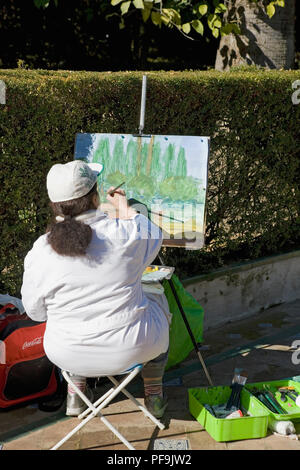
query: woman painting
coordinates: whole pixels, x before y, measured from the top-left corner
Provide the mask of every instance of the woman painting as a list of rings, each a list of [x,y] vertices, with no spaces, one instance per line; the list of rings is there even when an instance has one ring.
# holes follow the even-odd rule
[[[47,174],[47,188],[51,206],[55,218],[45,234],[39,237],[25,258],[22,291],[22,299],[27,315],[36,321],[46,321],[44,348],[49,360],[60,368],[71,373],[76,384],[84,391],[86,387],[86,377],[97,377],[101,375],[118,375],[139,363],[143,363],[142,376],[144,380],[145,406],[159,419],[168,405],[161,385],[168,352],[170,315],[165,295],[144,294],[141,282],[143,271],[156,258],[162,243],[161,229],[129,207],[124,191],[120,190],[107,195],[107,201],[116,209],[116,215],[109,216],[101,210],[97,186],[97,177],[103,169],[101,165],[76,160],[65,164],[55,164]],[[69,386],[66,415],[76,416],[85,409],[85,405]]]

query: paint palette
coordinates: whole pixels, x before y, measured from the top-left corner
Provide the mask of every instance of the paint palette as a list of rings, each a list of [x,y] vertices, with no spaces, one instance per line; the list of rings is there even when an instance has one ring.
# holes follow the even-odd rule
[[[173,273],[174,273],[175,268],[173,267],[163,266],[151,265],[147,267],[142,276],[142,282],[145,283],[150,283],[162,281],[162,280],[171,278]]]

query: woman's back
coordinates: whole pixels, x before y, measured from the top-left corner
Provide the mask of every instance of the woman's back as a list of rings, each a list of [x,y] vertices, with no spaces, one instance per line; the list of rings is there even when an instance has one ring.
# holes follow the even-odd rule
[[[141,287],[141,277],[144,269],[154,258],[158,252],[161,245],[161,232],[142,215],[138,215],[133,219],[125,220],[109,219],[105,214],[95,211],[86,219],[93,231],[93,236],[87,251],[87,255],[83,257],[62,256],[55,253],[47,240],[47,235],[41,236],[35,243],[25,260],[25,269],[27,274],[24,278],[22,290],[22,298],[26,305],[32,305],[36,296],[34,285],[39,285],[39,298],[43,298],[44,307],[47,311],[48,322],[72,322],[70,328],[76,327],[77,321],[82,325],[82,320],[86,322],[85,328],[88,328],[88,322],[91,322],[91,329],[97,321],[97,326],[102,331],[115,326],[121,326],[135,319],[140,308],[145,308],[147,302]],[[37,320],[43,320],[42,311],[37,313]],[[146,237],[152,229],[152,238]]]

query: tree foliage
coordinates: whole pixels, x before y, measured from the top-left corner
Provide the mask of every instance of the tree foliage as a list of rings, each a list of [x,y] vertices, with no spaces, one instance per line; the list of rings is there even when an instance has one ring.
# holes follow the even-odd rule
[[[160,28],[163,24],[169,27],[175,27],[180,30],[183,34],[189,35],[193,29],[202,36],[208,29],[215,38],[232,33],[240,34],[240,30],[237,22],[226,22],[223,14],[227,11],[229,0],[169,0],[165,1],[161,0],[111,0],[111,5],[120,7],[121,16],[128,14],[134,9],[140,9],[143,22],[151,21]],[[251,2],[261,4],[270,18],[276,13],[276,6],[284,7],[284,0],[248,0]]]
[[[146,23],[141,21],[140,10],[134,9],[130,15],[124,15],[123,20],[125,25],[124,29],[119,29],[120,15],[117,8],[112,6],[109,0],[74,0],[70,2],[58,1],[57,6],[52,0],[47,8],[37,8],[32,0],[28,3],[21,0],[2,0],[0,8],[0,68],[13,68],[18,66],[31,69],[41,68],[51,70],[61,69],[70,70],[110,71],[131,70],[163,70],[206,69],[214,66],[219,39],[200,35],[194,32],[194,36],[197,40],[189,40],[175,28],[157,27],[150,20]]]
[[[141,15],[141,21],[145,23],[151,22],[156,26],[161,27],[164,25],[171,28],[176,28],[185,36],[190,37],[193,31],[201,35],[206,35],[210,32],[215,38],[232,33],[236,34],[240,34],[240,29],[236,20],[227,21],[224,17],[224,13],[227,11],[230,0],[126,0],[110,0],[111,5],[116,8],[120,16],[120,28],[125,28],[124,17],[132,14],[135,10],[139,10]],[[250,2],[260,4],[265,10],[270,19],[276,13],[276,7],[285,7],[285,0],[247,0]],[[40,8],[47,8],[52,1],[57,5],[61,0],[34,0],[35,5]]]

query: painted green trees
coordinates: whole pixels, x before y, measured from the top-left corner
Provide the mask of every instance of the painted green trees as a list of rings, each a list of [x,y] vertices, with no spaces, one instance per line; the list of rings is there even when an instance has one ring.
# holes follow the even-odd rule
[[[161,198],[176,201],[190,201],[192,200],[200,202],[199,197],[199,182],[191,176],[187,176],[187,170],[186,149],[171,142],[162,142],[155,140],[155,136],[147,137],[133,137],[125,141],[124,136],[117,136],[114,142],[110,142],[108,137],[103,137],[99,142],[93,156],[93,161],[104,163],[104,183],[111,185],[117,185],[126,180],[126,188],[140,196],[144,199]]]

